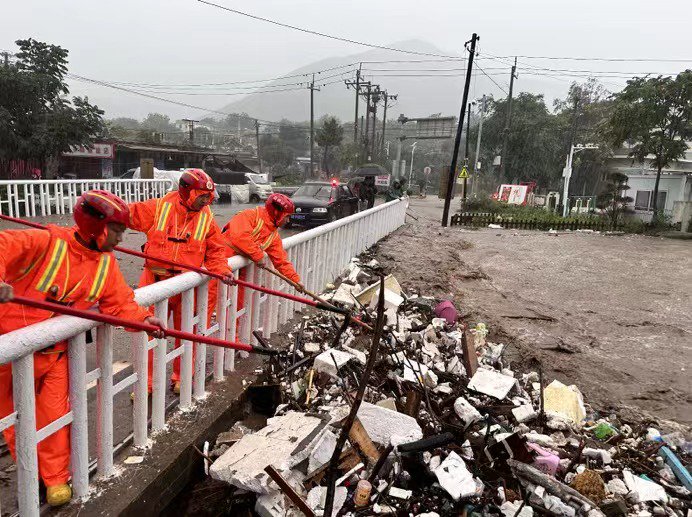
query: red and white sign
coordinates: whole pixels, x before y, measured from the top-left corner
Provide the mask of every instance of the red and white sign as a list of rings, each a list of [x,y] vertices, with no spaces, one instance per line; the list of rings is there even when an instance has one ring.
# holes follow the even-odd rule
[[[107,143],[95,143],[91,146],[74,146],[70,152],[64,152],[63,156],[75,157],[96,158],[103,159],[101,158],[114,159],[114,145]]]
[[[528,192],[528,185],[516,185],[502,184],[499,189],[499,200],[506,202],[509,204],[514,204],[521,205],[525,203]]]
[[[386,187],[390,185],[390,175],[379,175],[375,177],[375,185],[378,186]]]

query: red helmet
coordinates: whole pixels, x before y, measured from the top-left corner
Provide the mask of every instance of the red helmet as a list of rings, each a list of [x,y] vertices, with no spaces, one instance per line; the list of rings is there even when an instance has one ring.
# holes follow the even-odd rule
[[[190,208],[198,197],[207,193],[212,193],[209,205],[213,199],[213,194],[215,187],[213,180],[201,169],[189,169],[184,171],[180,178],[178,191],[184,205]]]
[[[295,206],[291,199],[286,195],[278,193],[273,193],[266,199],[265,206],[267,211],[271,219],[275,222],[276,226],[280,226],[282,221],[291,214],[295,212]]]
[[[129,224],[130,213],[128,205],[121,199],[108,191],[100,190],[92,190],[82,194],[78,199],[73,214],[78,230],[78,234],[87,242],[96,241],[97,248],[101,248],[105,241],[108,233],[106,227],[108,223],[117,223],[125,225]]]

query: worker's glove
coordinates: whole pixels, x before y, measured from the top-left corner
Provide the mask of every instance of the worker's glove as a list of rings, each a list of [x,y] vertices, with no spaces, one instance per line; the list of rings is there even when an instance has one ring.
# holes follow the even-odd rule
[[[228,274],[224,275],[224,277],[223,282],[228,285],[231,286],[236,285],[236,281],[235,278],[232,273],[230,274]]]
[[[145,318],[144,323],[158,327],[159,327],[159,330],[153,331],[148,333],[151,337],[158,338],[164,338],[165,336],[163,329],[164,329],[164,325],[162,321],[158,318],[152,316]]]
[[[12,300],[14,296],[13,287],[6,283],[0,283],[0,303],[4,303],[8,302]]]

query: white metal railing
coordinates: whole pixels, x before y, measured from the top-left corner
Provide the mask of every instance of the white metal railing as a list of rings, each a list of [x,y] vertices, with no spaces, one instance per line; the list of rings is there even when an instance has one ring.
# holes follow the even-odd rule
[[[149,340],[145,333],[131,333],[133,373],[114,384],[113,373],[113,333],[122,331],[79,318],[61,316],[0,336],[0,365],[12,362],[14,403],[15,411],[0,421],[0,431],[15,424],[16,435],[19,514],[23,516],[39,515],[37,442],[65,426],[71,424],[71,465],[73,489],[76,498],[84,498],[89,492],[89,464],[87,384],[97,381],[96,414],[97,473],[100,478],[114,474],[113,399],[116,394],[131,387],[134,393],[132,436],[134,447],[145,447],[150,435],[165,430],[166,366],[176,357],[181,356],[181,388],[179,406],[183,410],[205,397],[206,345],[198,343],[193,365],[192,343],[183,340],[182,346],[169,352],[166,339]],[[245,308],[237,308],[238,287],[220,284],[216,313],[216,322],[207,330],[207,298],[208,278],[196,273],[187,273],[136,290],[136,301],[143,306],[154,305],[156,316],[166,322],[168,298],[182,293],[182,329],[244,342],[253,341],[252,330],[260,328],[267,339],[301,307],[295,302],[249,290],[245,294]],[[408,202],[404,199],[390,202],[287,238],[283,244],[308,290],[319,291],[345,267],[349,260],[404,224]],[[33,366],[33,353],[64,340],[68,341],[70,412],[42,429],[36,429]],[[239,271],[245,267],[247,280],[280,290],[289,290],[277,278],[239,256],[228,261],[237,279]],[[213,380],[222,381],[225,371],[233,371],[236,354],[231,350],[213,347]],[[86,331],[96,328],[97,368],[87,372]],[[148,349],[153,349],[153,387],[150,430],[147,421],[148,402],[147,385]]]
[[[161,197],[173,187],[173,182],[169,179],[96,179],[92,180],[24,180],[12,181],[4,180],[0,181],[0,212],[13,217],[30,217],[68,214],[72,212],[78,197],[84,192],[95,189],[108,190],[121,198],[128,203],[138,202],[157,197]]]

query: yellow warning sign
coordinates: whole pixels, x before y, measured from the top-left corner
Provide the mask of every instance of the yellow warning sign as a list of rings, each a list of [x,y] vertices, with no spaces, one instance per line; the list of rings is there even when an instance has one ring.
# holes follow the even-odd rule
[[[464,165],[461,170],[458,176],[459,179],[465,179],[469,177],[469,175],[467,167]]]

